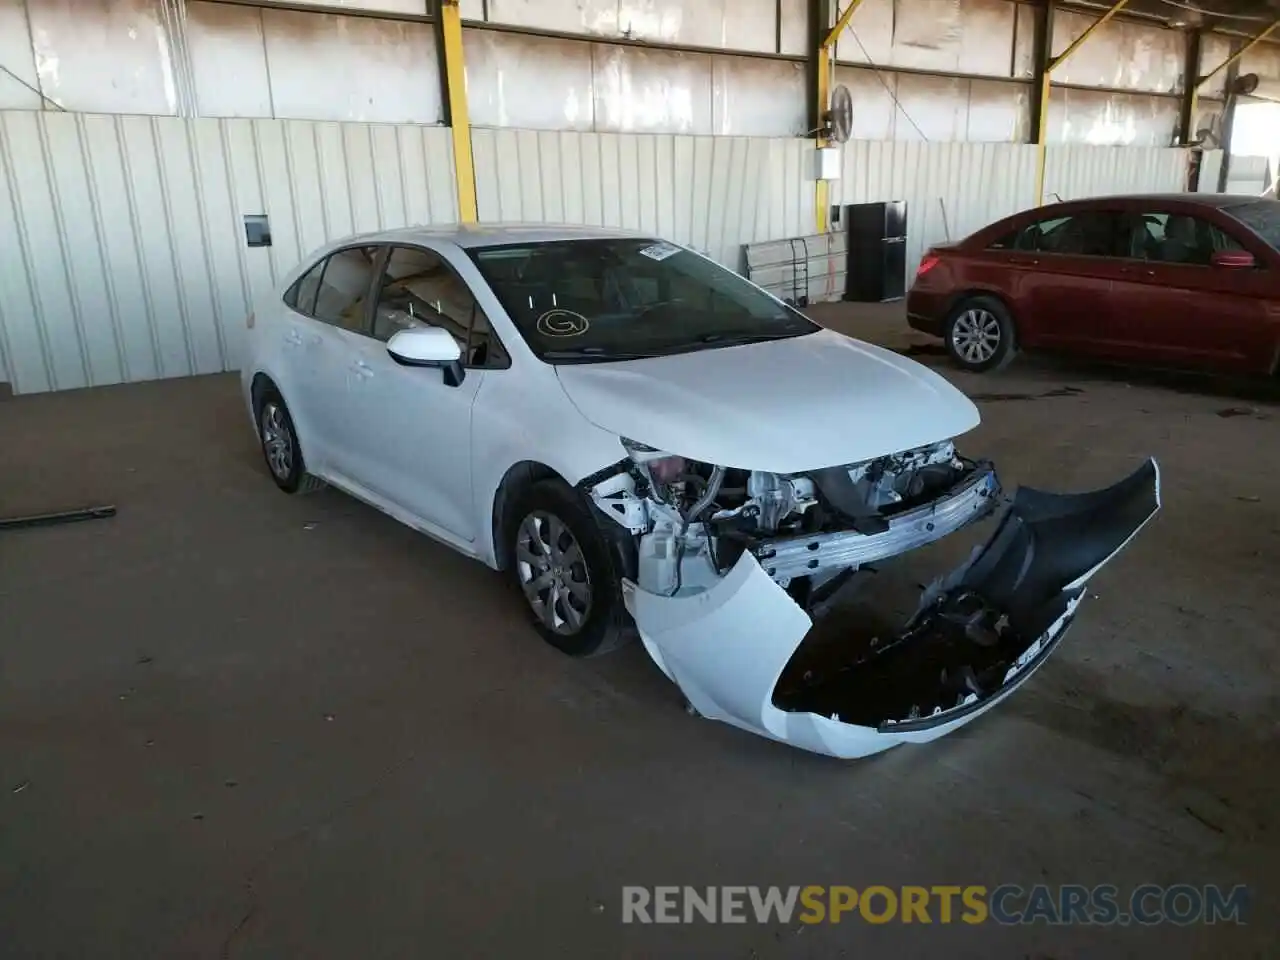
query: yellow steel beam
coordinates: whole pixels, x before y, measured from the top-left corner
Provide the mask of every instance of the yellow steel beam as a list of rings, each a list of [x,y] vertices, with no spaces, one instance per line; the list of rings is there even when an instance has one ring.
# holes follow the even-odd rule
[[[1127,6],[1128,0],[1117,0],[1108,11],[1091,24],[1059,55],[1050,60],[1048,70],[1050,72],[1071,56],[1091,35]]]
[[[1039,88],[1037,92],[1039,99],[1036,128],[1036,142],[1038,146],[1036,199],[1037,205],[1043,203],[1043,195],[1047,154],[1046,141],[1052,72],[1072,55],[1092,34],[1125,8],[1129,0],[1117,0],[1108,10],[1089,26],[1058,56],[1048,58],[1039,80]],[[1051,49],[1052,45],[1051,22],[1043,42]]]
[[[1208,73],[1196,79],[1195,84],[1197,88],[1219,73],[1233,64],[1278,29],[1280,29],[1280,20],[1277,20],[1231,55],[1218,66]]]
[[[445,95],[451,127],[459,218],[461,222],[470,223],[477,221],[477,208],[475,174],[466,91],[466,84],[459,0],[439,0],[440,32],[445,68]]]
[[[840,35],[845,28],[860,5],[861,0],[850,0],[849,6],[837,21],[825,38],[822,44],[823,49],[829,49],[835,45]]]
[[[849,4],[820,44],[817,53],[817,77],[816,92],[818,121],[825,127],[830,105],[830,85],[835,56],[835,44],[863,0],[850,0]],[[815,219],[818,233],[825,233],[829,227],[829,195],[827,180],[817,179],[815,185]],[[815,147],[820,148],[828,146],[828,140],[820,129],[815,140]]]
[[[817,84],[818,117],[820,122],[825,125],[829,106],[831,67],[830,48],[824,46],[819,52]],[[815,220],[818,233],[825,233],[829,228],[829,199],[828,182],[823,179],[815,179]],[[814,144],[819,149],[828,145],[828,141],[820,128]]]

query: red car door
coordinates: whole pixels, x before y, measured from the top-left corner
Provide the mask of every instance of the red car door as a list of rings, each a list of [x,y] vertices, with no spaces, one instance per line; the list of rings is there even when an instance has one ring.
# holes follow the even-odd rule
[[[1272,272],[1261,267],[1214,265],[1214,254],[1247,251],[1238,228],[1224,227],[1212,217],[1212,211],[1176,204],[1148,204],[1137,206],[1125,219],[1126,251],[1122,277],[1115,283],[1113,308],[1122,337],[1120,354],[1126,359],[1170,365],[1240,372],[1264,372],[1272,360],[1274,331],[1265,300]]]
[[[1112,288],[1121,264],[1116,255],[1117,211],[1093,207],[1032,221],[993,245],[988,254],[1003,261],[1009,273],[1005,285],[1022,345],[1106,356],[1114,330],[1111,314]]]

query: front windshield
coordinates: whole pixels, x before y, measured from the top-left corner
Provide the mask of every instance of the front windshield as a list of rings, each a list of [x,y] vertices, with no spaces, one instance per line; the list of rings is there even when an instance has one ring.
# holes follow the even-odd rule
[[[780,303],[739,276],[691,252],[665,242],[648,239],[612,238],[571,240],[474,248],[468,252],[533,351],[546,362],[588,362],[649,357],[802,335],[820,329],[796,311]]]
[[[1236,218],[1254,231],[1269,245],[1276,250],[1280,250],[1280,201],[1261,198],[1236,205],[1224,207],[1224,212]]]

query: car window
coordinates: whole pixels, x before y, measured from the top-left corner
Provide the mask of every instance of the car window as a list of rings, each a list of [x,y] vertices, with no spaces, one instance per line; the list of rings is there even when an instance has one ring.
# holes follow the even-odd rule
[[[364,333],[366,309],[374,268],[380,249],[375,246],[349,248],[336,252],[328,258],[317,290],[313,315],[321,321],[358,333]],[[298,301],[302,302],[302,292]]]
[[[1244,250],[1242,246],[1228,234],[1203,218],[1186,214],[1151,211],[1124,215],[1124,244],[1126,256],[1156,262],[1176,264],[1209,265],[1213,253],[1226,250]]]
[[[1115,214],[1108,211],[1085,211],[1080,213],[1035,221],[1000,238],[990,245],[991,249],[1094,256],[1115,256]]]
[[[325,263],[322,259],[296,281],[285,295],[285,303],[294,310],[309,315],[313,314],[316,296]]]
[[[1263,241],[1276,250],[1280,250],[1280,200],[1259,198],[1223,208],[1224,212],[1242,223],[1262,238]]]
[[[676,353],[808,334],[821,328],[734,273],[690,251],[660,240],[625,238],[590,238],[474,248],[468,252],[530,348],[546,362],[595,362]]]
[[[477,305],[473,317],[466,354],[469,367],[505,368],[510,366],[510,359],[501,341],[493,330],[488,318]]]
[[[373,337],[384,342],[401,330],[429,326],[441,327],[453,335],[468,367],[508,366],[509,359],[467,285],[438,253],[418,247],[392,247],[384,271],[374,312]]]

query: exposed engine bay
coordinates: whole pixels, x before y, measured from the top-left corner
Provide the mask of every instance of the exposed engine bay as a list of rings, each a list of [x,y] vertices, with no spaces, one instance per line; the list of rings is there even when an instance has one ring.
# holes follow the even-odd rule
[[[623,584],[627,603],[650,654],[700,713],[821,752],[851,757],[887,748],[897,736],[927,740],[965,722],[1020,683],[1061,638],[1083,596],[1083,583],[1129,540],[1159,507],[1158,470],[1153,460],[1111,488],[1086,494],[1054,495],[1024,488],[1005,501],[992,465],[962,458],[949,440],[854,464],[786,475],[703,464],[624,440],[629,457],[582,483],[600,511],[628,530],[636,542],[636,579]],[[884,563],[929,546],[1000,509],[1006,506],[995,532],[949,573],[931,578],[896,624],[876,623],[874,614],[851,616],[842,597]]]

